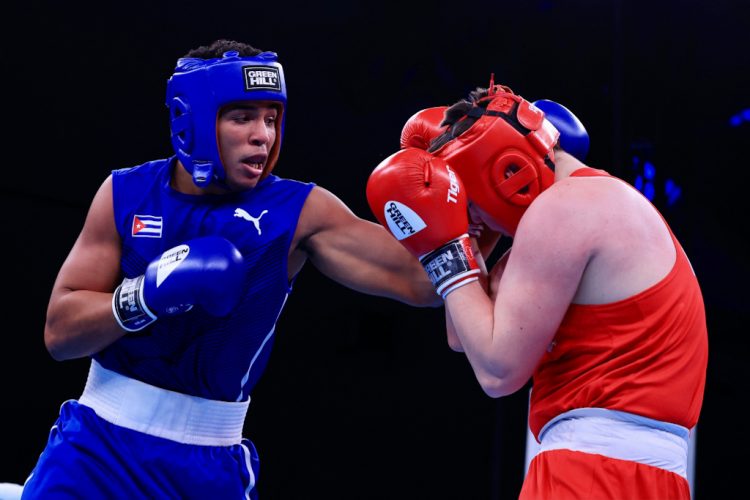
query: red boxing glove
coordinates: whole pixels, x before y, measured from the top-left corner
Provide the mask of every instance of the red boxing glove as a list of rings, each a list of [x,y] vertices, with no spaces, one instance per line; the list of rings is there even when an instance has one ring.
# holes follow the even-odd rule
[[[480,270],[474,257],[467,232],[468,226],[467,201],[461,181],[445,161],[415,147],[407,147],[386,158],[374,170],[368,179],[366,194],[370,208],[380,223],[415,256],[420,260],[438,293],[444,298],[452,291],[465,284],[477,280]]]
[[[445,132],[446,127],[440,127],[447,106],[438,106],[424,109],[416,113],[409,118],[402,129],[400,141],[401,148],[414,147],[426,150],[429,148],[431,140]]]

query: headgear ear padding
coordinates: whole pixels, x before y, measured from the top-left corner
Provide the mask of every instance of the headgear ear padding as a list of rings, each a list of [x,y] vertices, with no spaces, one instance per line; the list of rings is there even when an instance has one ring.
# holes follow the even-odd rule
[[[278,158],[284,127],[284,112],[287,102],[285,81],[282,66],[277,61],[277,53],[265,52],[249,57],[240,57],[236,51],[230,51],[215,59],[184,58],[179,59],[174,73],[167,82],[166,104],[170,111],[171,141],[177,157],[191,175],[196,185],[203,187],[214,181],[223,181],[226,175],[219,149],[217,135],[217,119],[221,108],[230,103],[240,101],[273,101],[279,103],[279,114],[276,121],[276,140],[271,148],[262,177],[267,176],[273,168]]]
[[[491,88],[489,95],[474,103],[466,117],[479,117],[466,131],[448,141],[432,153],[442,158],[460,175],[470,200],[491,216],[507,235],[514,235],[521,217],[531,202],[554,182],[554,158],[552,150],[560,134],[540,110],[506,87],[498,85]]]
[[[539,193],[537,180],[538,176],[534,165],[524,153],[516,150],[509,150],[502,154],[492,165],[490,177],[495,183],[495,188],[500,195],[511,203],[521,206],[527,206]]]

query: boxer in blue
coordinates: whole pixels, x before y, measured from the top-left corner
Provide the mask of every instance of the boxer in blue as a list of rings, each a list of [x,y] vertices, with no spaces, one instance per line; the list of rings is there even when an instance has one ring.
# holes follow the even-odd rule
[[[378,224],[357,217],[338,197],[320,186],[279,177],[271,172],[279,157],[284,128],[287,96],[283,70],[275,54],[230,40],[219,40],[181,57],[166,86],[174,156],[111,172],[95,195],[81,232],[59,272],[50,297],[44,335],[46,346],[55,360],[91,357],[90,373],[80,398],[64,402],[46,445],[24,487],[23,498],[257,498],[258,457],[252,443],[241,434],[251,392],[268,362],[277,322],[299,272],[307,260],[328,277],[356,291],[432,308],[442,305],[420,263]]]

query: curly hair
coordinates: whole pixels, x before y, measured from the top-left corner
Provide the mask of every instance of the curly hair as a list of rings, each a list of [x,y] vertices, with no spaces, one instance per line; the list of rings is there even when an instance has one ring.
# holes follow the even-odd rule
[[[428,151],[433,152],[439,149],[446,143],[462,134],[468,129],[478,120],[479,116],[473,116],[469,114],[470,110],[476,106],[484,108],[489,104],[489,100],[481,100],[489,95],[489,89],[478,87],[470,92],[468,98],[460,100],[448,108],[445,112],[440,127],[448,126],[448,129],[441,135],[434,138],[430,143]]]
[[[184,57],[189,58],[199,58],[206,59],[221,58],[224,53],[228,51],[237,51],[240,57],[248,57],[258,55],[263,51],[248,44],[228,39],[218,39],[208,45],[200,46],[189,51]]]

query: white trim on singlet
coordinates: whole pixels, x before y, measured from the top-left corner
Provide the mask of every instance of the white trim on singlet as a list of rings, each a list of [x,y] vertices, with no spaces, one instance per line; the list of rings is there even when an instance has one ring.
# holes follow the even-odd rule
[[[266,336],[251,360],[247,370],[241,381],[240,392],[236,401],[240,401],[243,396],[244,388],[248,381],[250,376],[250,372],[255,362],[267,343],[273,335],[275,331],[276,324],[279,318],[289,296],[289,293],[287,292],[271,329]]]
[[[229,446],[241,443],[244,422],[249,405],[249,399],[243,402],[231,402],[211,400],[167,390],[127,377],[103,367],[96,361],[92,359],[87,382],[79,403],[93,409],[99,417],[113,424],[150,435],[188,444],[215,446]]]

